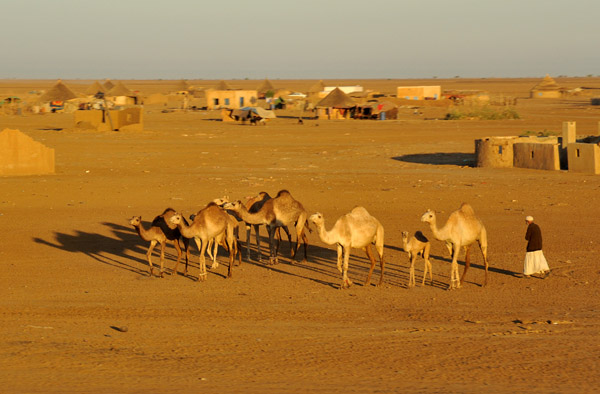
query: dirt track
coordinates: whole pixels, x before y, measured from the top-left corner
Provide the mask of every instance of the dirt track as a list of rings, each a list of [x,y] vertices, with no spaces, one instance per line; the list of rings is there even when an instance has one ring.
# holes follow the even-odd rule
[[[71,114],[0,116],[0,128],[16,128],[56,149],[57,173],[52,176],[2,178],[0,197],[1,264],[0,289],[0,391],[8,393],[57,392],[387,392],[396,391],[457,392],[595,392],[600,383],[598,330],[599,318],[598,218],[600,214],[600,176],[520,169],[472,169],[473,139],[493,135],[515,135],[527,130],[560,130],[562,121],[576,120],[580,134],[597,130],[600,112],[576,100],[539,102],[521,99],[516,109],[523,119],[508,121],[451,121],[423,120],[431,115],[384,122],[355,121],[337,122],[307,120],[303,126],[283,117],[262,128],[220,123],[209,113],[147,113],[144,133],[98,133],[73,129]],[[337,290],[341,278],[335,266],[335,248],[322,244],[315,233],[309,234],[309,262],[291,264],[288,259],[273,267],[246,260],[226,280],[227,260],[221,249],[220,265],[203,284],[196,281],[198,253],[194,247],[190,276],[149,277],[145,254],[147,246],[127,223],[132,215],[142,215],[146,225],[167,206],[191,214],[216,197],[244,198],[264,190],[273,195],[285,187],[311,212],[323,212],[327,228],[357,204],[365,207],[386,227],[386,285],[363,287],[368,262],[361,251],[353,251],[349,275],[355,283],[348,291]],[[481,255],[477,253],[462,289],[448,292],[450,261],[441,242],[432,240],[434,285],[408,289],[408,260],[401,248],[401,232],[421,230],[432,239],[420,216],[429,208],[437,210],[440,223],[464,201],[471,204],[488,229],[490,272],[488,287],[480,287],[484,277]],[[549,279],[521,279],[526,213],[534,216],[544,234],[544,251],[553,271]],[[525,96],[531,84],[509,81],[505,90]],[[174,267],[174,249],[168,246],[166,267]],[[417,260],[417,279],[420,283],[423,265]],[[263,257],[267,245],[263,229]],[[377,266],[372,281],[380,278]]]

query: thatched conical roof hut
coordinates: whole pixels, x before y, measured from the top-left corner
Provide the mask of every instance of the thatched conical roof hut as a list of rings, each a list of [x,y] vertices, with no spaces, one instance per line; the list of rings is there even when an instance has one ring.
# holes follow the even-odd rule
[[[269,91],[275,92],[276,90],[273,84],[267,79],[265,79],[263,83],[257,88],[257,92],[260,94],[264,94],[263,95]]]
[[[530,98],[557,98],[561,97],[562,93],[562,89],[556,82],[556,81],[547,74],[542,81],[531,89],[530,94]]]
[[[103,85],[105,90],[105,92],[107,92],[112,89],[115,85],[116,84],[112,83],[108,78]]]
[[[190,89],[190,85],[183,79],[181,79],[175,86],[175,90],[178,91],[187,91]]]
[[[104,87],[97,81],[96,81],[86,89],[85,94],[88,95],[94,95],[98,93],[99,92],[105,93],[106,91]]]
[[[312,86],[309,88],[308,93],[311,94],[322,92],[325,88],[325,83],[324,85],[323,80],[320,80],[320,81],[316,83]]]
[[[40,97],[39,101],[43,102],[58,101],[65,101],[77,98],[77,95],[71,90],[59,79],[56,84],[48,91]]]
[[[556,90],[560,89],[559,85],[556,82],[549,74],[547,74],[540,83],[533,88],[533,89],[538,90]]]
[[[119,81],[115,86],[106,93],[107,96],[129,96],[131,97],[136,95],[126,87],[123,83]]]
[[[316,104],[316,107],[341,108],[351,108],[356,106],[357,104],[356,102],[339,88],[335,88],[324,98]]]
[[[213,89],[218,90],[234,90],[228,83],[222,80],[216,85],[217,86]]]

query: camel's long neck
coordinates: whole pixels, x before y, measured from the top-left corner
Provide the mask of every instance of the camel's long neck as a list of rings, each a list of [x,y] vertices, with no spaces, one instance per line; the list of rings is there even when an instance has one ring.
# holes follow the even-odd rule
[[[323,242],[330,245],[337,243],[337,240],[332,237],[330,232],[326,231],[325,224],[326,223],[322,222],[318,224],[316,224],[317,230],[317,232],[322,242]]]
[[[436,239],[444,241],[448,239],[448,232],[446,227],[444,225],[444,227],[440,229],[438,228],[436,218],[433,218],[430,222],[430,228],[433,234]]]
[[[148,236],[147,231],[143,226],[141,222],[139,225],[135,226],[136,229],[139,236],[145,241],[151,241],[150,237]]]
[[[191,227],[186,225],[185,222],[184,223],[183,220],[177,225],[179,229],[182,236],[186,238],[194,238],[194,232],[193,232]]]
[[[244,222],[254,225],[266,224],[266,222],[265,217],[261,211],[260,211],[256,213],[251,213],[244,207],[240,207],[240,209],[236,210],[236,212]]]
[[[408,239],[404,237],[402,239],[402,247],[405,252],[406,252],[410,251],[408,249]]]

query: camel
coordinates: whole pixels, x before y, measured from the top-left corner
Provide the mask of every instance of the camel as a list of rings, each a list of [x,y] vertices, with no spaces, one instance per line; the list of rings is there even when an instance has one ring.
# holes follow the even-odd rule
[[[485,268],[485,277],[483,286],[487,285],[488,273],[487,246],[487,235],[486,230],[482,222],[476,216],[473,209],[469,204],[463,203],[459,209],[451,213],[444,227],[438,228],[436,222],[436,215],[434,211],[429,210],[422,215],[421,221],[429,223],[432,232],[435,238],[445,242],[452,255],[451,274],[449,289],[460,288],[463,282],[466,273],[470,265],[470,247],[474,242],[478,243],[483,256]],[[459,282],[458,265],[458,259],[461,247],[465,249],[465,268]]]
[[[169,220],[176,212],[171,208],[167,208],[162,214],[155,217],[149,229],[146,229],[141,222],[141,216],[134,216],[129,222],[137,231],[139,236],[145,241],[150,242],[150,245],[146,254],[150,269],[150,276],[153,276],[153,265],[151,259],[152,253],[157,243],[161,245],[160,260],[160,278],[164,277],[164,252],[167,240],[173,242],[175,248],[178,254],[176,264],[173,272],[177,275],[178,269],[178,265],[182,254],[179,240],[182,236],[176,226],[169,225]],[[189,255],[189,240],[183,239],[186,256],[185,274],[187,275]]]
[[[409,240],[409,233],[405,231],[402,232],[403,249],[408,255],[410,262],[410,274],[408,287],[415,287],[415,279],[414,266],[417,256],[420,255],[424,258],[424,266],[423,279],[421,285],[424,286],[428,270],[431,282],[433,285],[432,270],[432,266],[429,259],[430,249],[430,241],[423,235],[421,231],[417,231]]]
[[[187,225],[181,213],[177,213],[170,218],[170,222],[178,227],[182,235],[187,238],[194,238],[200,251],[199,261],[200,269],[198,280],[201,281],[206,280],[207,275],[205,261],[205,254],[210,239],[214,239],[222,233],[225,233],[225,241],[228,247],[229,253],[229,267],[227,277],[231,277],[235,250],[233,225],[228,217],[229,215],[213,202],[211,202],[196,214],[191,225]]]
[[[222,233],[218,234],[215,238],[210,239],[207,248],[207,253],[213,262],[210,268],[215,269],[220,265],[217,261],[218,249],[219,244],[228,251],[229,250],[229,246],[226,241],[227,229],[225,229]],[[233,244],[234,248],[234,261],[236,256],[238,256],[238,265],[241,265],[241,249],[239,245],[239,224],[238,220],[234,217],[228,213],[227,218],[229,223],[233,229],[234,240]],[[213,251],[211,254],[211,247],[213,247]]]
[[[267,192],[261,192],[256,196],[250,196],[246,198],[246,202],[244,204],[249,213],[257,213],[262,207],[266,201],[272,198]],[[259,232],[260,224],[250,224],[246,223],[246,241],[247,257],[250,261],[250,244],[251,228],[254,227],[256,246],[257,244],[257,261],[262,262],[262,254],[260,244],[260,237]],[[291,250],[292,246],[291,236],[287,226],[283,226],[281,227],[277,227],[277,231],[276,235],[278,240],[277,249],[278,251],[281,238],[280,229],[283,229],[287,236]]]
[[[234,211],[239,217],[247,223],[253,225],[259,225],[263,224],[267,226],[269,237],[270,255],[269,264],[278,264],[278,245],[275,246],[274,239],[277,228],[294,225],[296,229],[296,242],[295,246],[291,248],[291,258],[294,259],[297,252],[300,247],[300,239],[302,239],[304,244],[304,256],[303,263],[307,258],[307,251],[308,239],[304,231],[307,221],[307,213],[301,203],[293,198],[288,190],[281,190],[275,198],[267,199],[259,210],[254,213],[249,212],[248,208],[240,200],[223,205],[225,209]]]
[[[369,272],[365,282],[365,286],[370,285],[371,277],[375,264],[375,259],[371,250],[371,244],[374,243],[379,257],[381,269],[381,273],[379,285],[383,284],[384,269],[385,265],[383,257],[384,241],[384,228],[377,219],[370,215],[366,209],[360,206],[354,208],[351,212],[344,215],[338,219],[331,230],[327,231],[325,227],[324,219],[322,213],[315,213],[308,219],[316,225],[320,240],[329,245],[337,244],[337,268],[342,274],[341,290],[350,287],[352,283],[347,274],[350,252],[350,248],[359,248],[365,251],[369,259],[371,264]]]
[[[215,237],[210,239],[207,246],[206,252],[212,261],[211,269],[216,269],[219,265],[217,261],[218,249],[219,245],[223,246],[228,251],[228,247],[225,241],[225,231]],[[238,245],[239,231],[239,226],[238,219],[229,214],[228,218],[233,226],[234,231],[235,243],[236,249],[235,247],[234,255],[239,255],[239,265],[241,265],[241,250]],[[223,197],[211,201],[220,207],[229,201],[228,195]],[[189,217],[192,222],[197,214],[191,214]]]

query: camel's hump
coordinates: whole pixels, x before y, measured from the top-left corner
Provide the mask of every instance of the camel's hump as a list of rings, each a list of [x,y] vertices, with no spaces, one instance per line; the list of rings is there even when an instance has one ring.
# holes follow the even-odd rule
[[[461,213],[466,216],[475,216],[475,213],[473,209],[469,204],[465,203],[463,203],[460,208]]]
[[[291,194],[288,190],[284,189],[283,189],[278,192],[276,197],[280,197],[284,195],[291,195]]]

